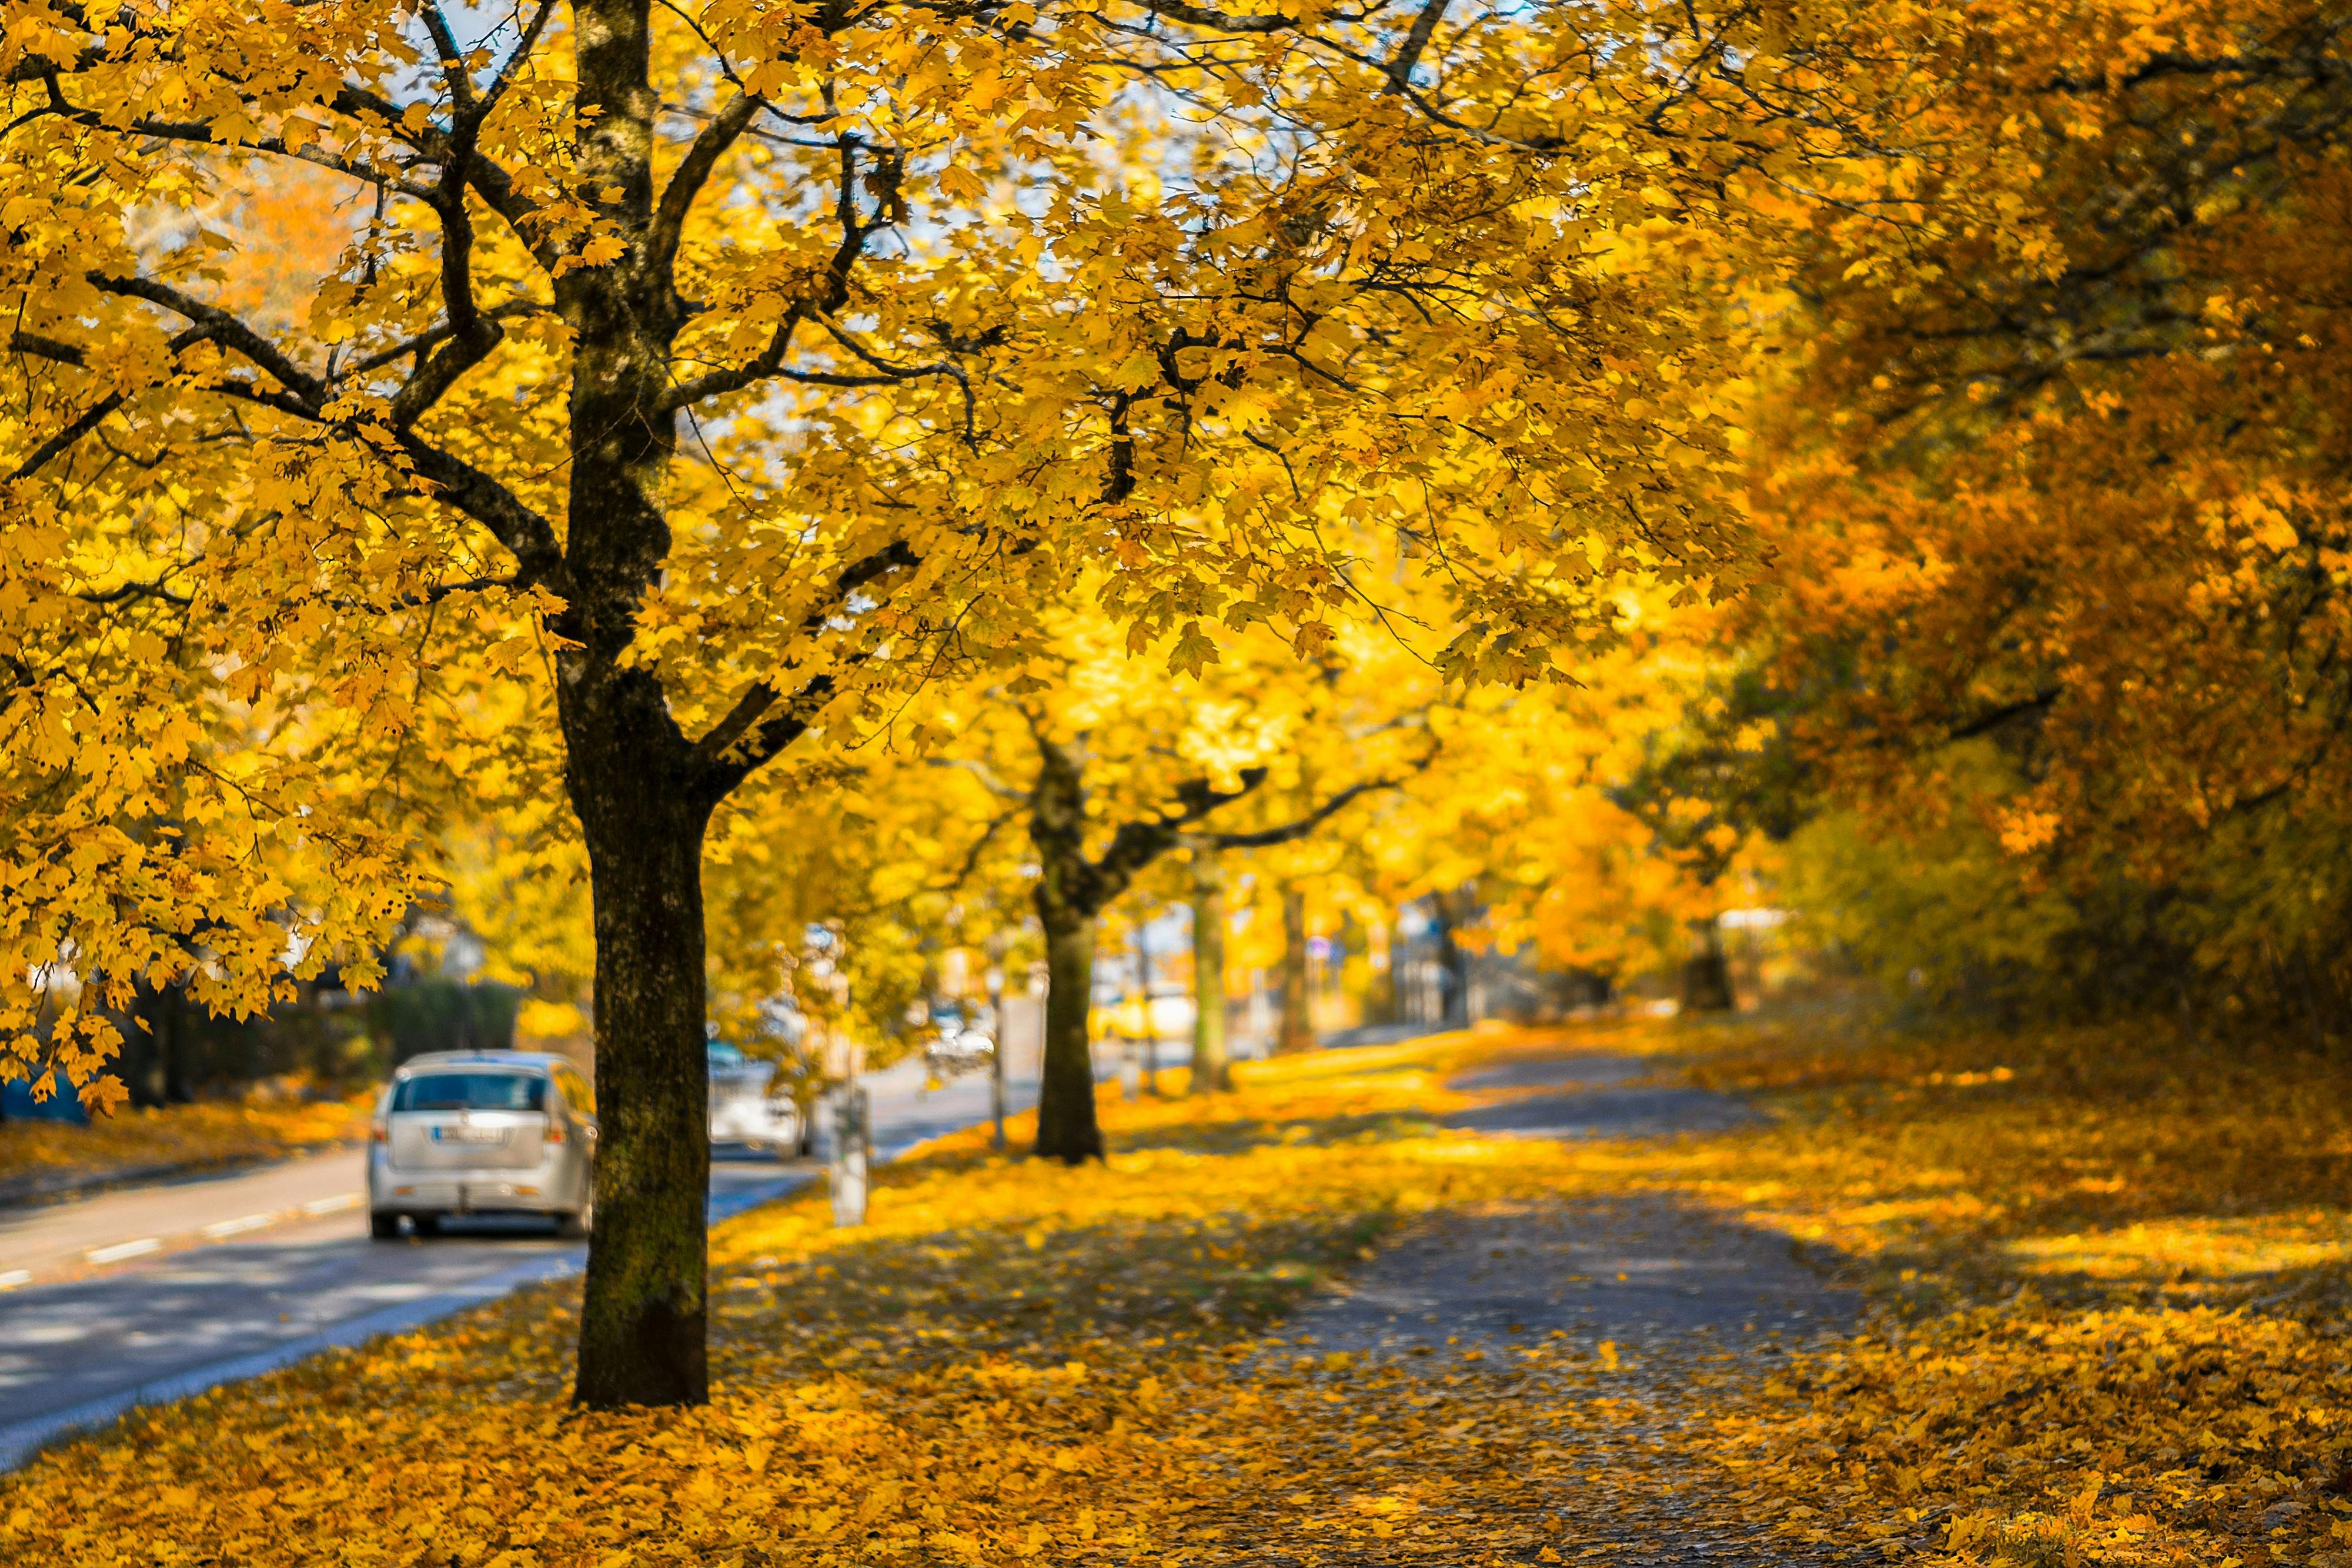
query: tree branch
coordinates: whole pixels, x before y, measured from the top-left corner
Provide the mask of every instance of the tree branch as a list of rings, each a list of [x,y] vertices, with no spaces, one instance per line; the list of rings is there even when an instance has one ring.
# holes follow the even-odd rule
[[[1012,801],[1024,801],[1030,799],[1030,793],[1007,782],[985,763],[977,759],[955,758],[933,758],[930,766],[957,768],[968,772],[988,790],[1001,799]]]
[[[569,601],[576,600],[562,552],[551,524],[494,477],[404,430],[396,434],[414,471],[434,486],[439,495],[488,528],[521,566],[513,586],[544,585]]]
[[[324,382],[299,368],[286,353],[239,318],[156,280],[139,277],[119,277],[94,272],[87,275],[91,283],[105,292],[153,303],[208,329],[205,336],[245,357],[314,411],[323,403],[325,393]]]
[[[1189,779],[1177,788],[1179,809],[1175,814],[1120,824],[1100,857],[1087,866],[1086,883],[1091,915],[1124,894],[1138,874],[1156,858],[1179,842],[1185,828],[1224,806],[1243,799],[1264,783],[1269,770],[1258,767],[1242,771],[1239,789],[1218,791],[1205,779]]]
[[[4,481],[10,484],[32,476],[95,429],[128,400],[123,392],[110,392],[38,446]],[[10,340],[15,350],[78,367],[86,362],[82,351],[73,346],[27,334],[16,334]],[[173,337],[166,347],[175,359],[183,350],[212,337],[211,328],[200,324]]]
[[[121,392],[111,392],[105,395],[54,435],[34,449],[0,484],[10,484],[29,477],[94,429],[123,404],[125,399]]]
[[[797,327],[812,318],[834,315],[848,302],[853,268],[871,236],[900,221],[898,189],[904,156],[887,151],[878,157],[872,183],[879,199],[873,219],[860,219],[857,207],[858,142],[845,136],[836,143],[840,160],[840,185],[835,205],[841,237],[824,271],[823,287],[813,297],[796,300],[779,323],[766,349],[747,366],[709,372],[675,386],[662,402],[665,412],[687,407],[705,399],[740,390],[780,374]],[[818,372],[799,372],[792,378],[824,384],[875,384],[859,382],[836,382]]]
[[[1299,18],[1275,15],[1235,16],[1177,0],[1143,0],[1145,8],[1154,16],[1181,22],[1189,26],[1232,33],[1269,34],[1298,27]]]
[[[661,195],[646,236],[640,265],[669,285],[683,229],[694,201],[708,182],[718,162],[763,106],[762,99],[744,92],[730,101],[699,131]]]
[[[423,350],[428,350],[452,336],[456,329],[446,321],[426,331],[339,368],[333,374],[334,381],[367,374]],[[480,313],[490,319],[501,320],[551,313],[547,306],[527,299],[509,300]]]
[[[1361,781],[1333,796],[1307,815],[1278,827],[1245,833],[1210,833],[1189,835],[1214,851],[1271,847],[1302,839],[1345,807],[1367,793],[1396,788],[1403,781],[1400,778]]]
[[[1388,81],[1382,96],[1402,95],[1408,90],[1412,74],[1427,47],[1448,4],[1448,0],[1427,0],[1384,72]]]
[[[832,674],[814,676],[786,700],[785,694],[769,680],[754,681],[723,718],[694,744],[687,772],[698,792],[712,801],[721,800],[752,772],[800,737],[837,688]],[[845,568],[824,603],[803,621],[803,631],[814,632],[850,601],[860,590],[896,571],[914,570],[920,562],[908,545],[899,539]]]

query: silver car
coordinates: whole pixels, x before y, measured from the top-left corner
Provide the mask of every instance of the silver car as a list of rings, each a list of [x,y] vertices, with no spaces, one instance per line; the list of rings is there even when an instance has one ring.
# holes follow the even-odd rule
[[[777,1070],[774,1062],[751,1058],[732,1045],[715,1040],[708,1044],[709,1090],[710,1141],[715,1145],[739,1145],[759,1153],[790,1155],[797,1152],[803,1141],[800,1111],[789,1095],[770,1093]]]
[[[555,1220],[565,1236],[585,1236],[593,1221],[597,1125],[593,1094],[583,1074],[565,1058],[550,1054],[495,1051],[421,1054],[398,1069],[378,1102],[367,1174],[372,1235],[380,1240],[396,1238],[404,1216],[419,1234],[431,1234],[445,1217],[479,1214],[542,1215]]]

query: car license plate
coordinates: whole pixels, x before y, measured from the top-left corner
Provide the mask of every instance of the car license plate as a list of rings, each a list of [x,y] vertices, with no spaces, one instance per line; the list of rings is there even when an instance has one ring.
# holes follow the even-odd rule
[[[506,1132],[502,1129],[464,1126],[449,1127],[436,1126],[431,1130],[432,1141],[438,1143],[481,1145],[503,1143]]]

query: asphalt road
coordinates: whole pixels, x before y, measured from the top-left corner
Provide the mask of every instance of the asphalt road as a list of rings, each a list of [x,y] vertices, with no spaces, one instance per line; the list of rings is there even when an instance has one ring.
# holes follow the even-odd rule
[[[530,1281],[576,1270],[586,1249],[529,1222],[480,1219],[442,1237],[382,1244],[367,1238],[362,1150],[343,1150],[225,1176],[133,1188],[1,1216],[0,1293],[0,1469],[15,1462],[59,1424],[84,1425],[127,1403],[173,1397],[325,1347],[412,1325]],[[966,1077],[926,1093],[918,1063],[869,1077],[877,1154],[886,1158],[926,1139],[985,1119],[989,1106],[986,1077]],[[713,1215],[739,1212],[809,1179],[806,1167],[723,1155],[713,1162]],[[1034,1079],[1012,1085],[1014,1109],[1034,1104]]]

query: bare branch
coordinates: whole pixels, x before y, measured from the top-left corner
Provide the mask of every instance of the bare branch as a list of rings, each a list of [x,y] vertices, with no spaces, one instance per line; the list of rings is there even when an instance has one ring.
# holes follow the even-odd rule
[[[1413,72],[1448,5],[1448,0],[1427,0],[1385,70],[1387,84],[1383,96],[1402,95],[1407,91]]]
[[[95,429],[127,401],[122,392],[110,392],[32,452],[7,477],[6,484],[29,477]],[[60,362],[79,366],[85,362],[82,351],[69,345],[26,334],[16,334],[12,340],[12,348]],[[212,337],[211,329],[199,324],[173,337],[166,347],[175,359],[183,350]]]
[[[1240,34],[1268,34],[1293,29],[1300,25],[1298,18],[1276,15],[1236,16],[1173,0],[1143,0],[1144,7],[1156,16],[1164,17],[1199,27]]]
[[[837,688],[830,674],[812,677],[787,699],[784,693],[770,680],[753,682],[721,721],[694,744],[688,773],[707,799],[719,800],[755,770],[801,737]],[[890,574],[917,568],[920,560],[902,539],[872,553],[845,569],[825,602],[803,620],[803,631],[818,629],[865,588]]]
[[[662,193],[645,240],[641,265],[666,281],[670,278],[684,225],[696,197],[707,183],[718,162],[763,106],[760,97],[740,93],[701,129]]]

